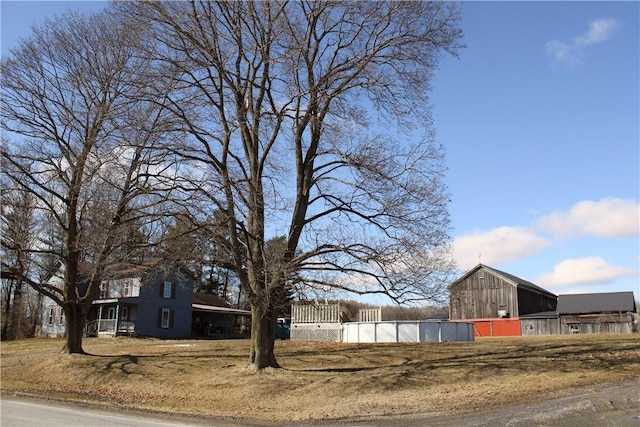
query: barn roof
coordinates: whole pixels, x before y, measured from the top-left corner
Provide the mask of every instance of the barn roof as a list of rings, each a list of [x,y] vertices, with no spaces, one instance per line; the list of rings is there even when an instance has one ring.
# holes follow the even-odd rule
[[[525,314],[519,316],[520,318],[537,319],[557,319],[558,315],[557,311],[543,311],[545,312],[540,312]]]
[[[528,281],[511,274],[501,271],[483,264],[478,264],[477,266],[470,270],[460,278],[450,285],[449,288],[451,288],[481,268],[483,268],[511,282],[515,285],[520,288],[529,290],[538,293],[540,293],[556,298],[556,295]]]
[[[636,312],[636,307],[633,292],[629,291],[627,292],[597,293],[587,294],[573,294],[559,295],[558,300],[557,310],[559,314],[584,314],[606,312]]]

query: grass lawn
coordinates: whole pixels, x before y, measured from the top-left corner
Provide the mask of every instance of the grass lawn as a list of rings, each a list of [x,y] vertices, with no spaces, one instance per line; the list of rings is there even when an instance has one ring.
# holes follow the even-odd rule
[[[267,420],[271,422],[376,418],[390,415],[458,413],[535,401],[561,396],[576,387],[617,383],[640,378],[640,334],[615,335],[573,335],[538,337],[484,338],[471,343],[360,344],[278,341],[276,345],[277,357],[283,368],[256,373],[245,368],[249,352],[249,341],[160,340],[154,339],[85,339],[84,348],[90,355],[65,355],[59,353],[63,340],[35,339],[1,343],[1,393],[22,393],[116,406],[207,416]]]

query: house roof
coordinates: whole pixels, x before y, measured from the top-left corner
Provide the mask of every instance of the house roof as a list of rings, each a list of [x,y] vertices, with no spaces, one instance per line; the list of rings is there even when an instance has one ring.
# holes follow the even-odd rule
[[[537,293],[541,293],[556,298],[556,295],[526,280],[520,278],[516,276],[496,269],[483,264],[479,264],[470,270],[450,285],[449,288],[453,287],[481,268],[489,271],[498,276],[500,276],[520,288],[529,290]]]
[[[251,315],[251,311],[231,308],[229,305],[224,299],[217,295],[208,294],[197,292],[192,294],[192,310],[194,311],[209,312],[225,314]]]
[[[231,308],[227,307],[220,307],[198,304],[192,304],[192,311],[208,312],[224,314],[230,314],[247,315],[247,316],[251,315],[251,311]]]
[[[103,275],[103,279],[111,279],[122,278],[137,277],[141,275],[145,272],[155,267],[154,265],[146,264],[118,263],[106,266]]]
[[[176,264],[170,264],[159,258],[153,258],[140,263],[134,263],[124,262],[113,264],[106,266],[103,275],[103,279],[117,279],[124,278],[139,277],[146,273],[165,270],[166,271],[179,271],[181,275],[184,275],[188,277],[193,277],[192,273],[187,269]]]
[[[85,281],[90,278],[93,273],[95,268],[94,264],[87,262],[79,261],[77,266],[78,268],[78,279],[80,282]],[[54,277],[63,278],[65,273],[65,266],[62,262],[58,261],[55,266],[45,277],[44,281],[48,282]]]
[[[201,292],[196,292],[192,294],[192,304],[206,305],[219,307],[223,307],[230,308],[230,306],[224,299],[217,295],[203,293]]]
[[[558,300],[557,310],[559,314],[584,314],[606,312],[636,312],[636,307],[633,292],[629,291],[627,292],[599,293],[585,294],[573,294],[559,295]]]

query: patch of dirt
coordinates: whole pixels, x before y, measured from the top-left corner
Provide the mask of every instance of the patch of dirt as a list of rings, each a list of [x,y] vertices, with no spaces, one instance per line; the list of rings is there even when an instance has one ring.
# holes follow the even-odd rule
[[[425,426],[436,427],[454,426],[467,427],[492,427],[496,426],[517,427],[561,426],[566,427],[599,427],[604,426],[627,427],[640,427],[640,381],[634,380],[623,384],[584,388],[568,391],[565,396],[532,404],[506,407],[495,410],[488,410],[459,415],[421,415],[364,421],[360,426],[419,427]]]

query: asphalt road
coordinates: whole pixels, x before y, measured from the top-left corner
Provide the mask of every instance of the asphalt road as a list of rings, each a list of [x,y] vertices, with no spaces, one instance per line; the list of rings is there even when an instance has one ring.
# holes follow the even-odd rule
[[[82,427],[89,426],[95,427],[108,426],[136,427],[163,426],[177,426],[198,425],[182,422],[175,422],[160,418],[143,416],[136,414],[97,410],[79,406],[53,404],[48,402],[28,401],[3,397],[0,403],[0,426],[5,427],[25,427],[48,426]]]

